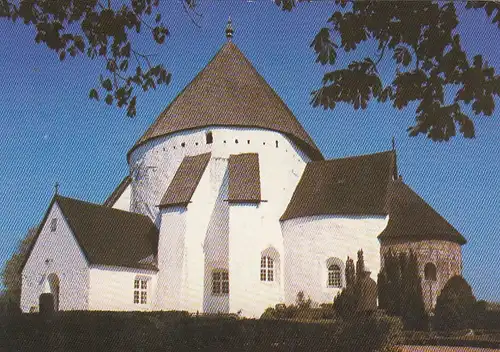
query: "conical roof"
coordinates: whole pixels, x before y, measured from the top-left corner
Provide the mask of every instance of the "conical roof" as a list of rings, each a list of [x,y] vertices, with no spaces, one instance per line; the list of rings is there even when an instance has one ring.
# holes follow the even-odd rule
[[[155,138],[180,131],[211,126],[229,126],[262,128],[280,132],[288,136],[314,160],[323,160],[321,153],[311,138],[277,94],[267,83],[233,42],[227,41],[210,62],[172,102],[159,116],[129,152],[129,154],[139,146]]]
[[[389,218],[388,225],[378,237],[381,241],[394,238],[418,240],[437,239],[452,241],[461,244],[465,244],[466,240],[459,232],[407,185],[400,180],[394,180],[389,187],[388,202]]]

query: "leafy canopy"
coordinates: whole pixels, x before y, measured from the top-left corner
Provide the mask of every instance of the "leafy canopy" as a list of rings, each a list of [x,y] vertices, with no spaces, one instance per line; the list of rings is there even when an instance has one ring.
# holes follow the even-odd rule
[[[153,63],[153,55],[140,52],[137,48],[137,39],[132,40],[133,34],[149,33],[154,43],[163,44],[169,32],[162,20],[162,16],[158,10],[160,0],[129,0],[125,1],[105,0],[0,0],[0,18],[5,18],[15,21],[20,20],[25,24],[31,26],[36,30],[35,41],[43,44],[57,53],[61,61],[70,56],[85,55],[90,59],[101,59],[105,68],[104,73],[99,76],[99,85],[89,91],[89,98],[98,100],[103,99],[107,105],[115,104],[119,107],[126,107],[128,117],[136,116],[136,97],[134,87],[146,91],[170,83],[171,75],[163,65]],[[195,5],[194,0],[182,0],[182,4],[187,12],[191,11]]]
[[[416,103],[416,124],[407,130],[411,136],[425,134],[434,141],[447,141],[456,134],[456,126],[465,138],[471,138],[475,136],[474,124],[471,118],[464,110],[464,104],[471,104],[472,114],[491,116],[495,107],[495,97],[500,97],[500,77],[479,53],[470,60],[463,48],[457,28],[459,21],[454,1],[355,1],[335,0],[340,9],[332,14],[326,26],[320,30],[310,45],[317,54],[316,61],[322,65],[335,66],[340,51],[347,53],[356,50],[360,44],[367,42],[377,45],[376,56],[353,61],[344,68],[339,68],[325,74],[320,88],[312,92],[312,106],[320,106],[326,109],[334,109],[339,102],[351,104],[355,109],[366,108],[370,100],[375,99],[380,102],[390,100],[395,108],[402,109],[412,103]],[[468,1],[465,7],[469,9],[483,9],[500,30],[500,2]],[[385,86],[378,70],[378,64],[388,54],[392,60],[395,72],[391,83]],[[275,0],[285,10],[291,10],[297,3],[293,0]],[[454,91],[453,99],[446,99],[446,93],[449,89]]]
[[[390,100],[395,108],[402,109],[414,103],[416,107],[416,124],[408,129],[410,136],[425,134],[434,141],[446,141],[455,136],[457,127],[464,137],[471,138],[475,135],[473,119],[464,110],[464,104],[471,104],[471,114],[491,116],[495,107],[495,97],[500,96],[500,77],[479,53],[470,59],[462,47],[457,27],[459,20],[454,1],[388,1],[370,0],[360,1],[334,0],[339,10],[332,14],[325,27],[320,29],[310,45],[317,55],[316,62],[334,67],[341,51],[347,53],[356,50],[360,44],[367,42],[377,45],[376,56],[352,61],[344,68],[336,68],[324,75],[322,86],[313,92],[311,102],[313,106],[334,109],[338,103],[349,103],[356,109],[365,109],[371,99],[383,102]],[[99,77],[99,85],[89,91],[89,98],[98,100],[103,99],[106,104],[126,107],[128,116],[136,116],[136,87],[145,91],[170,83],[171,75],[163,65],[155,63],[153,55],[138,51],[136,34],[149,33],[154,43],[163,44],[170,31],[163,23],[159,7],[161,0],[0,0],[0,16],[14,21],[19,20],[36,29],[35,41],[57,52],[61,61],[68,56],[86,55],[90,59],[102,59],[105,69]],[[467,1],[466,9],[481,9],[500,29],[500,3],[486,1]],[[384,86],[377,66],[387,54],[393,60],[395,72],[391,83]],[[196,12],[197,0],[181,0],[180,3],[193,22],[193,14],[200,15]],[[275,0],[275,4],[284,11],[291,11],[297,3],[311,0]],[[454,88],[454,98],[446,99],[447,91]]]

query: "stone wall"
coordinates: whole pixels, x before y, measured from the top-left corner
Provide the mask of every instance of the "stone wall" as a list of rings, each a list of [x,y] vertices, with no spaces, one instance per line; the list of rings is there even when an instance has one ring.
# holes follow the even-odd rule
[[[424,301],[427,311],[435,308],[436,300],[445,284],[452,276],[461,275],[462,269],[462,263],[461,248],[460,244],[453,242],[441,240],[432,240],[414,241],[403,239],[391,239],[389,240],[384,240],[381,245],[381,258],[383,263],[383,255],[390,250],[394,253],[399,253],[403,252],[408,253],[411,249],[417,256],[419,270],[422,281],[422,286]],[[428,269],[432,269],[433,264],[436,269],[436,274],[435,281],[432,274],[432,270],[428,270],[426,276],[426,265],[428,265]]]

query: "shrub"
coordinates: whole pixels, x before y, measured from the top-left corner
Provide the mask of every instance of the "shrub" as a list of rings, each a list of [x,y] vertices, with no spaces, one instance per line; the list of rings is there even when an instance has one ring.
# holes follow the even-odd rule
[[[347,319],[355,314],[358,300],[355,289],[352,287],[347,287],[337,294],[333,302],[333,306],[335,310],[343,319]]]
[[[437,330],[459,330],[473,327],[475,322],[474,318],[475,314],[476,300],[469,285],[462,276],[454,276],[448,280],[437,299],[435,311],[435,326]]]
[[[345,352],[374,351],[390,351],[394,350],[394,346],[402,341],[402,323],[398,318],[392,317],[382,314],[372,314],[368,316],[359,315],[356,319],[352,319],[346,322],[341,333],[335,350]]]
[[[405,328],[415,330],[422,330],[427,328],[427,316],[423,299],[421,283],[421,279],[419,275],[417,259],[416,255],[410,251],[409,255],[405,253],[395,254],[391,252],[384,254],[384,265],[378,276],[378,285],[379,307],[385,309],[389,314],[402,317]]]

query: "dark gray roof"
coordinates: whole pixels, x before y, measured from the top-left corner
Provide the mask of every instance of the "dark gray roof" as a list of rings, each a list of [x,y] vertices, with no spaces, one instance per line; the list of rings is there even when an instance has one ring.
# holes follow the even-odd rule
[[[395,153],[392,151],[374,154],[323,161],[317,161],[308,163],[286,210],[282,216],[281,220],[317,215],[337,214],[342,215],[387,214],[386,203],[386,195],[389,182],[396,173]]]
[[[65,197],[57,196],[56,200],[88,260],[92,264],[129,267],[134,268],[157,269],[150,264],[141,264],[147,257],[156,256],[158,240],[158,230],[149,217],[143,215],[110,208]]]
[[[260,173],[259,166],[259,156],[255,153],[246,153],[244,154],[230,155],[228,163],[229,181],[229,191],[228,202],[251,202],[256,203],[261,201]]]
[[[56,195],[52,201],[26,258],[27,260],[54,203],[57,202],[69,226],[89,264],[93,264],[153,270],[158,270],[154,263],[157,252],[158,238],[158,231],[154,224],[147,216],[115,209],[74,199]]]
[[[409,187],[396,177],[397,173],[396,158],[395,152],[391,151],[368,155],[308,163],[286,210],[281,220],[317,215],[389,215],[388,225],[378,237],[382,241],[392,239],[417,240],[440,239],[465,244],[466,240],[460,233]]]
[[[123,193],[132,180],[130,176],[127,175],[114,190],[108,197],[104,202],[103,205],[108,207],[112,207],[114,204],[119,198]]]
[[[160,208],[176,205],[187,205],[190,201],[207,166],[210,159],[211,153],[207,153],[194,156],[186,156],[181,163],[167,189],[159,205]]]
[[[240,51],[234,43],[228,41],[209,63],[177,97],[169,105],[130,150],[128,155],[139,146],[152,139],[179,131],[211,126],[231,126],[264,128],[284,133],[296,143],[314,160],[323,160],[321,153],[311,138],[284,103]]]
[[[415,240],[430,239],[442,239],[456,242],[460,244],[465,244],[466,240],[461,234],[406,184],[399,180],[391,182],[388,195],[389,221],[387,226],[379,236],[380,241],[397,238]]]

